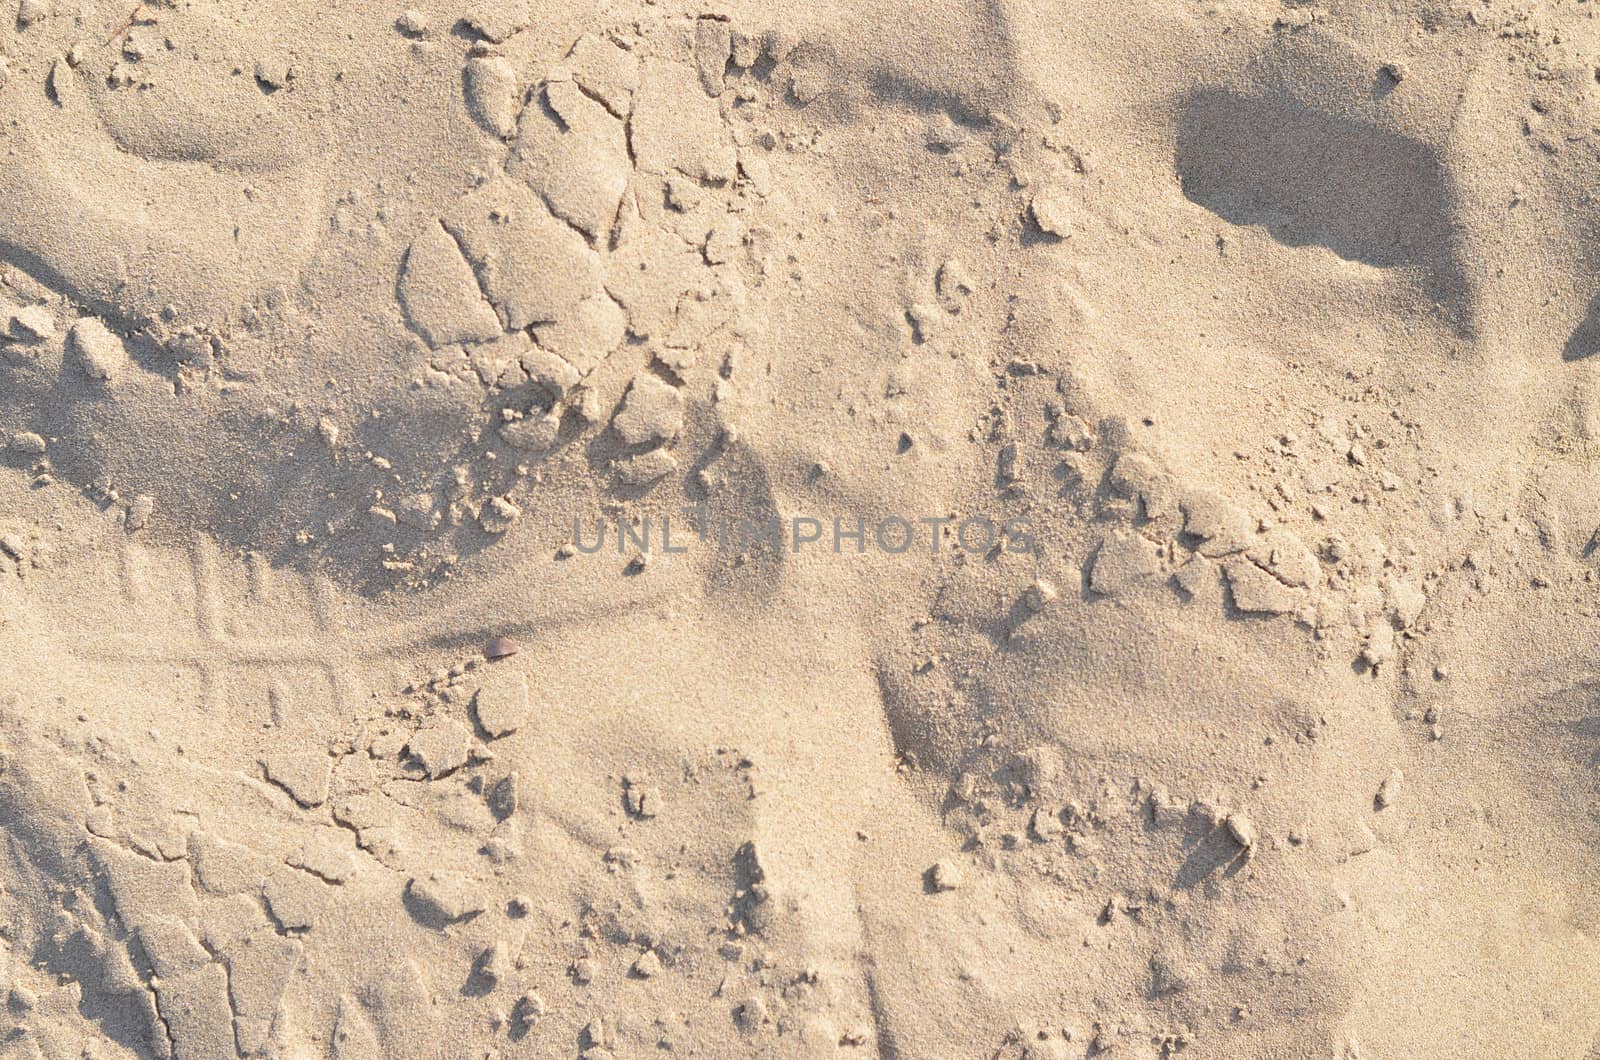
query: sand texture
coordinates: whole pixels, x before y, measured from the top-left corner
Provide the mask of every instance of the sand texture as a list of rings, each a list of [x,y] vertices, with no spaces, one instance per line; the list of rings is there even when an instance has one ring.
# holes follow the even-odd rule
[[[1547,0],[0,0],[0,1060],[813,1057],[913,1060],[1600,1060],[1600,3]]]

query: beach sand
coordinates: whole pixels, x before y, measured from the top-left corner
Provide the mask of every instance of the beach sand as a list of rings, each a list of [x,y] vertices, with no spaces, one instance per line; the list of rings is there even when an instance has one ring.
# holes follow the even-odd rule
[[[1591,4],[1561,0],[1078,0],[725,0],[416,0],[414,9],[362,0],[0,0],[0,1057],[345,1060],[514,1057],[1253,1058],[1600,1058],[1600,33]]]

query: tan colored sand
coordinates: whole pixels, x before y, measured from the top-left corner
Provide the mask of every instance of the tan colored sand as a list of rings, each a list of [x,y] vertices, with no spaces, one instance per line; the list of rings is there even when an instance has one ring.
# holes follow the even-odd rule
[[[1560,1058],[1600,1057],[1600,326],[1596,197],[1600,40],[1589,4],[1550,0],[1410,2],[911,0],[303,3],[273,0],[0,0],[0,1057],[385,1057]]]

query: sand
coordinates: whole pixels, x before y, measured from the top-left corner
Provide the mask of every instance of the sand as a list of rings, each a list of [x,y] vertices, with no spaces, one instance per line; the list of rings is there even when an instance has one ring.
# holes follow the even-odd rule
[[[1600,35],[1592,4],[1567,0],[1129,0],[724,0],[414,0],[415,6],[273,0],[0,0],[0,1058],[782,1057],[998,1058],[1600,1058],[1600,243]]]

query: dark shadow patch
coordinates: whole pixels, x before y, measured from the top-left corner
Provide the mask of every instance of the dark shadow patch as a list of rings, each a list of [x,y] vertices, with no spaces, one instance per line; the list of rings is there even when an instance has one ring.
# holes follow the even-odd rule
[[[1233,876],[1243,868],[1246,858],[1245,852],[1230,836],[1226,828],[1218,827],[1209,830],[1197,837],[1186,842],[1187,852],[1177,872],[1174,883],[1178,889],[1189,890],[1220,874],[1224,878]]]
[[[988,112],[980,102],[969,99],[963,93],[916,80],[899,70],[880,68],[869,73],[867,81],[870,92],[877,103],[898,105],[927,114],[944,113],[957,125],[974,132],[986,129],[990,124]]]
[[[475,910],[459,917],[452,917],[424,895],[418,894],[413,885],[409,883],[402,893],[402,905],[417,923],[434,930],[441,931],[452,925],[472,920],[479,916],[481,911]]]
[[[1585,318],[1572,333],[1563,349],[1563,360],[1568,361],[1582,360],[1591,357],[1600,352],[1600,295],[1588,304]]]
[[[1331,115],[1282,96],[1246,96],[1207,88],[1189,96],[1179,122],[1176,162],[1185,197],[1236,225],[1265,227],[1276,240],[1291,247],[1319,245],[1347,260],[1383,269],[1424,269],[1429,292],[1438,302],[1459,289],[1450,180],[1437,153],[1424,144],[1371,125]]]
[[[487,996],[495,990],[499,984],[499,979],[490,966],[493,956],[493,950],[486,950],[474,961],[467,980],[461,987],[461,996],[469,998],[479,998]]]

